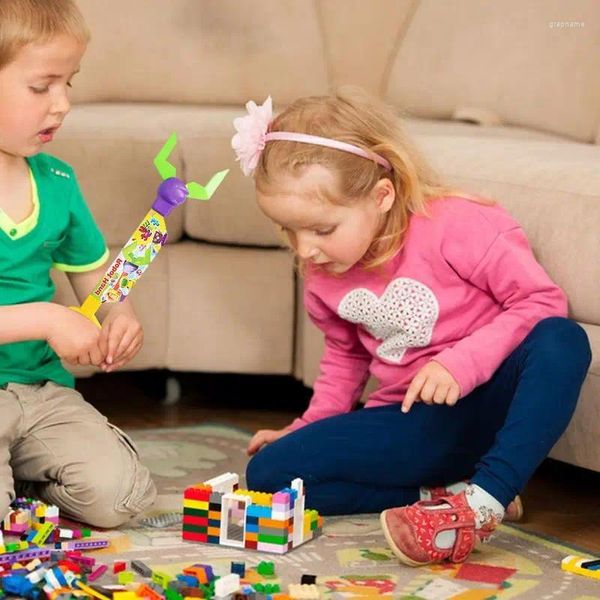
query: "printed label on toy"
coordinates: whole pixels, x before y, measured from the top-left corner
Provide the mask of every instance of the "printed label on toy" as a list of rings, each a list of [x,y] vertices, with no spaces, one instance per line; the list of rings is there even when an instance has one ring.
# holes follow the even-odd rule
[[[125,299],[135,284],[165,244],[167,239],[166,226],[163,216],[153,210],[150,210],[109,268],[97,286],[92,293],[101,303],[112,302],[120,302]]]

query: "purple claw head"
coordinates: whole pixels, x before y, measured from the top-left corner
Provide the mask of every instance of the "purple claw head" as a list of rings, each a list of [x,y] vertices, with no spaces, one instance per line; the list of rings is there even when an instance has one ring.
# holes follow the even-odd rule
[[[188,196],[188,191],[184,182],[177,178],[173,177],[165,180],[161,183],[158,189],[156,198],[152,206],[155,211],[166,217],[177,206],[184,203]]]

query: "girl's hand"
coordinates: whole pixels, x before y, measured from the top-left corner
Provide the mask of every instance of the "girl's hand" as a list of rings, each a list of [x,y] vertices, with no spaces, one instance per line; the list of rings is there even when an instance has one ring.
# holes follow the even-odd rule
[[[144,337],[142,326],[130,305],[126,302],[122,304],[113,306],[103,322],[99,341],[100,347],[103,352],[104,360],[101,365],[102,369],[106,372],[115,371],[131,360],[138,353],[142,346]]]
[[[286,428],[279,430],[260,430],[256,432],[250,441],[247,448],[247,453],[250,457],[253,455],[266,445],[275,441],[286,435],[290,431]]]
[[[422,401],[428,404],[446,404],[450,406],[455,405],[460,395],[460,389],[459,385],[450,372],[439,363],[431,361],[422,367],[410,384],[402,404],[402,412],[407,413],[415,402]]]
[[[47,342],[60,358],[73,365],[100,365],[105,357],[99,345],[100,329],[84,316],[66,307],[56,304],[48,304],[48,328],[46,338]]]

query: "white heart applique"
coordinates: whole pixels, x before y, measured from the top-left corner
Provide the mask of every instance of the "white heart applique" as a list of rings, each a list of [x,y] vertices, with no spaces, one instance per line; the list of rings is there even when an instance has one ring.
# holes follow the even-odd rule
[[[434,327],[439,315],[439,306],[436,298],[430,288],[418,281],[410,278],[397,278],[390,283],[380,298],[368,289],[362,288],[355,289],[345,295],[338,306],[338,313],[341,318],[363,326],[375,338],[383,341],[377,348],[376,353],[381,358],[394,363],[400,363],[407,348],[427,346],[430,342]]]

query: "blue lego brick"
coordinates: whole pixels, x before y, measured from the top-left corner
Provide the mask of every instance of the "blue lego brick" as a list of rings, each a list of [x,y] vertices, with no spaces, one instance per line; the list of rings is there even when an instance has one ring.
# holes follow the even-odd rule
[[[270,518],[272,513],[272,508],[267,506],[262,506],[252,505],[247,508],[246,513],[247,516]]]

